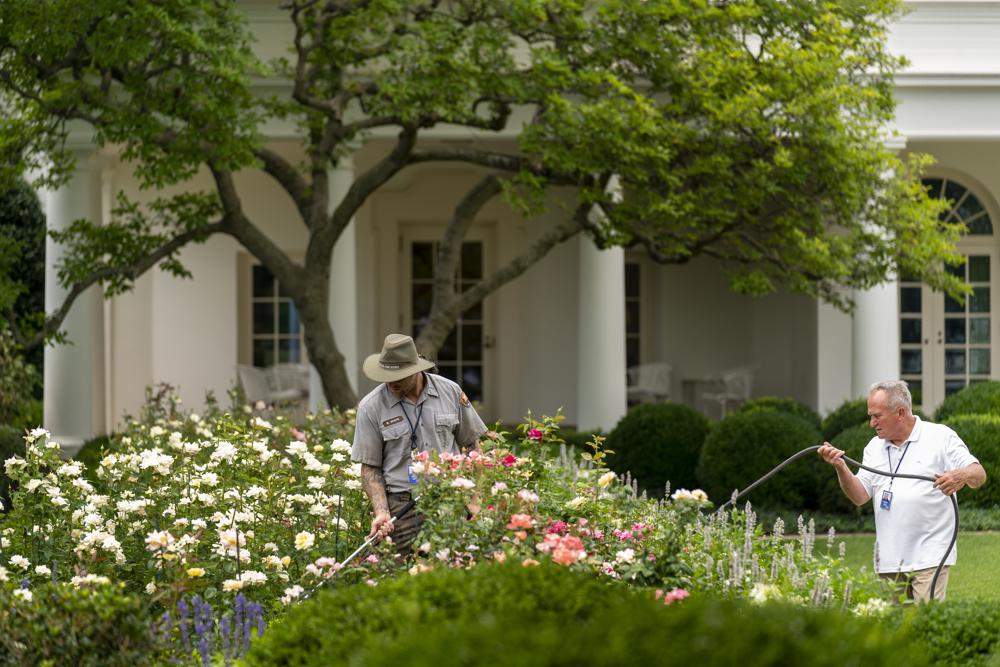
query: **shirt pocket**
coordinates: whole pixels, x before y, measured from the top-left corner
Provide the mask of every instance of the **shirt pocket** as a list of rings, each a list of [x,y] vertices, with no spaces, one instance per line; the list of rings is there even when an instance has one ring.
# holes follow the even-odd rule
[[[440,451],[457,451],[457,446],[454,433],[459,423],[459,416],[455,413],[435,414],[435,430]]]
[[[383,461],[400,456],[402,452],[409,450],[409,442],[410,430],[407,424],[401,423],[381,428],[381,434],[384,444],[384,450]]]

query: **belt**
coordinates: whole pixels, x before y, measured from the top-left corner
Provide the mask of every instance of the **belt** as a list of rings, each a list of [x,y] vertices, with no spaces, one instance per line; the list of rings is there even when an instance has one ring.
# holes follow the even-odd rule
[[[402,491],[400,492],[387,492],[387,496],[393,497],[394,499],[410,500],[412,499],[412,495],[411,491]]]

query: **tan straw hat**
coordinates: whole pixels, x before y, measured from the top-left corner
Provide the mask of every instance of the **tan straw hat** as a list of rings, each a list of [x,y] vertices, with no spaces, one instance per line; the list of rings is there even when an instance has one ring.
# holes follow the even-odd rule
[[[421,371],[433,368],[434,363],[419,356],[412,337],[401,334],[389,334],[385,339],[381,352],[367,357],[363,364],[363,371],[366,376],[374,381],[388,383],[400,380]]]

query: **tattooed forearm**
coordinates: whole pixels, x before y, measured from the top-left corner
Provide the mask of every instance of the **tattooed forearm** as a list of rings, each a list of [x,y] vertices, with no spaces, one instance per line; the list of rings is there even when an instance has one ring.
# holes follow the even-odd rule
[[[386,493],[386,488],[381,468],[365,464],[361,464],[361,477],[362,487],[367,495],[376,513],[383,512],[388,513],[388,505]]]

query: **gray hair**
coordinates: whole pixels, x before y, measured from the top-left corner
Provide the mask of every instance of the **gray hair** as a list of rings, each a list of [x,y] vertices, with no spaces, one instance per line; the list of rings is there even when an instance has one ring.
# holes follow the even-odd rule
[[[879,391],[884,392],[886,399],[886,405],[889,409],[894,411],[900,408],[905,408],[908,414],[912,414],[912,397],[906,381],[902,380],[894,380],[890,381],[882,381],[872,384],[867,395],[870,397],[875,393]]]

